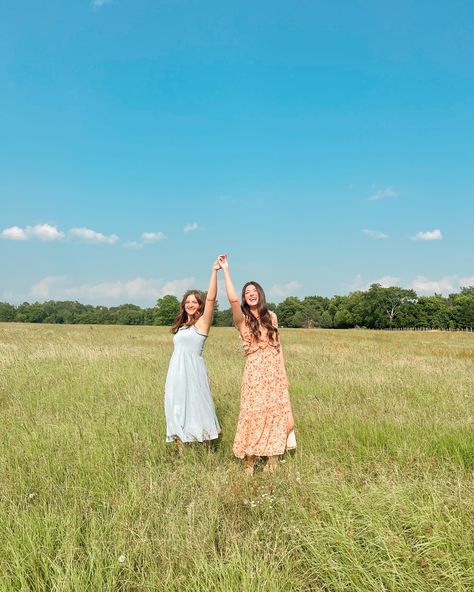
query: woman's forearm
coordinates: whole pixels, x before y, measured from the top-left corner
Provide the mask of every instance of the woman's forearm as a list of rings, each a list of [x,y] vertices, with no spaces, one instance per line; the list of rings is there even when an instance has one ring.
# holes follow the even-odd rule
[[[243,315],[241,310],[240,303],[236,294],[235,290],[229,270],[226,265],[223,269],[227,296],[231,307],[234,322],[239,329],[243,321]]]
[[[217,296],[217,271],[214,269],[212,269],[211,274],[210,280],[207,293],[206,300],[211,301],[215,301]]]
[[[229,269],[227,268],[223,268],[225,282],[226,292],[227,296],[230,303],[233,304],[234,302],[238,302],[238,298],[233,284]]]

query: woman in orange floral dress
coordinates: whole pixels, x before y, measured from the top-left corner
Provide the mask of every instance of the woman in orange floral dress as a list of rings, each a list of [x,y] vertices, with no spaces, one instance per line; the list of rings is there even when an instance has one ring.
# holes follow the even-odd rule
[[[233,448],[234,454],[239,458],[246,459],[248,473],[253,474],[255,456],[269,457],[264,470],[270,472],[274,470],[279,456],[287,449],[297,447],[293,431],[294,423],[288,389],[288,380],[281,345],[279,340],[277,319],[276,314],[268,309],[263,288],[256,282],[249,282],[244,285],[242,292],[242,304],[239,303],[230,274],[226,256],[222,255],[218,260],[224,272],[227,295],[232,309],[233,319],[243,341],[246,360],[241,389],[240,411]]]

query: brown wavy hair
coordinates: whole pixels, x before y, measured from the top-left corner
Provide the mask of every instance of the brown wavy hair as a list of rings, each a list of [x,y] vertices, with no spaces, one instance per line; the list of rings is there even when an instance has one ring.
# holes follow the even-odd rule
[[[185,326],[189,327],[193,326],[202,315],[204,311],[205,303],[205,298],[203,293],[198,290],[188,290],[184,295],[180,304],[180,310],[177,316],[171,331],[175,335],[181,327]],[[197,300],[199,307],[197,312],[192,316],[188,315],[185,309],[185,305],[186,299],[192,294]]]
[[[268,333],[269,340],[273,342],[278,342],[278,329],[273,325],[271,316],[268,308],[264,291],[260,284],[254,281],[249,281],[242,287],[241,305],[241,309],[247,323],[254,337],[258,341],[260,341],[261,335],[260,326],[264,326]],[[258,319],[253,315],[245,299],[245,290],[249,285],[253,285],[256,289],[259,297],[257,307]]]

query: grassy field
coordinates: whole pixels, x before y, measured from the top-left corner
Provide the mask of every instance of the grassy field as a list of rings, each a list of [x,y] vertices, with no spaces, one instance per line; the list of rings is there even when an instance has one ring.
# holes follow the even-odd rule
[[[192,445],[181,459],[173,446],[164,444],[163,387],[172,345],[171,334],[164,328],[0,324],[0,591],[268,591],[433,592],[474,591],[474,334],[309,330],[282,330],[297,428],[298,451],[285,457],[274,476],[258,472],[249,479],[231,452],[239,400],[239,386],[244,361],[237,333],[231,329],[213,329],[205,352],[219,419],[224,431],[216,447]]]

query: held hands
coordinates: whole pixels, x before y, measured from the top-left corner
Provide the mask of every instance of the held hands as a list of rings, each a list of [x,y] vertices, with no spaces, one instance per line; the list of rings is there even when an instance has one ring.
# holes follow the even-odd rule
[[[222,254],[224,255],[219,255],[215,262],[213,264],[212,269],[216,271],[217,271],[221,269],[228,269],[227,254]]]
[[[226,269],[228,269],[227,254],[219,255],[219,256],[217,260],[221,268],[225,270]]]

